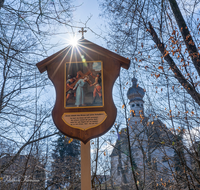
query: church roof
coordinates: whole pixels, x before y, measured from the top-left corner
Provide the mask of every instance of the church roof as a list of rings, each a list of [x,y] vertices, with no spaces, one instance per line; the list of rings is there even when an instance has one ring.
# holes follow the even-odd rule
[[[174,138],[174,134],[163,124],[161,120],[157,119],[157,120],[150,121],[146,118],[147,119],[143,120],[143,124],[145,127],[147,135],[149,139],[149,147],[152,148],[159,147],[165,145],[171,145],[172,142]]]
[[[149,119],[148,117],[144,117],[143,121],[142,119],[142,124],[144,127],[144,132],[148,138],[148,146],[150,149],[154,149],[158,148],[162,146],[167,146],[171,145],[174,138],[174,134],[163,124],[161,120],[157,119],[158,120],[149,121]],[[111,157],[116,156],[121,152],[123,152],[127,154],[128,150],[128,141],[127,137],[126,128],[124,128],[121,130],[121,134],[119,134],[119,138],[117,140],[114,148],[110,156]],[[131,127],[134,129],[134,126]],[[121,151],[120,149],[121,147]]]
[[[128,147],[128,141],[126,132],[126,128],[123,128],[119,134],[118,133],[118,138],[115,145],[113,150],[110,156],[111,157],[119,155],[119,153],[123,152],[126,153],[127,153]]]

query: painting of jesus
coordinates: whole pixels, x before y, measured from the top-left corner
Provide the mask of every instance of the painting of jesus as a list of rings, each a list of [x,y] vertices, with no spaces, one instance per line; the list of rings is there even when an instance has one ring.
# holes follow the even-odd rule
[[[65,100],[65,107],[69,108],[72,107],[93,107],[98,106],[96,107],[101,107],[104,105],[103,100],[103,77],[102,79],[103,74],[102,71],[103,63],[100,61],[91,61],[89,62],[88,62],[66,63],[65,76],[65,95],[66,93]]]

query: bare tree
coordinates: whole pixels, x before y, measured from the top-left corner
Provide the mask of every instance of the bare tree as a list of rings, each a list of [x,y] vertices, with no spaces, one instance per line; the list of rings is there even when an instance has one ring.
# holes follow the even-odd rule
[[[38,0],[28,1],[16,0],[18,1],[0,1],[0,90],[0,116],[1,120],[0,133],[0,137],[2,146],[0,157],[3,161],[0,166],[0,173],[3,180],[6,172],[10,170],[14,164],[18,161],[21,155],[27,156],[27,158],[20,167],[24,172],[19,172],[21,177],[19,182],[18,189],[23,189],[24,180],[30,159],[34,157],[31,162],[35,160],[43,165],[40,166],[44,172],[45,168],[49,161],[47,154],[49,145],[47,140],[59,133],[58,132],[51,120],[51,115],[53,92],[51,97],[46,95],[50,90],[49,86],[51,85],[47,79],[47,76],[40,74],[35,65],[40,60],[48,56],[49,51],[57,45],[49,40],[59,34],[59,27],[64,27],[69,31],[72,27],[72,13],[75,8],[70,1],[66,0],[57,1],[55,0],[48,0],[42,1]],[[5,159],[7,155],[10,159]],[[28,188],[33,190],[33,187]],[[8,147],[10,147],[8,152]]]
[[[173,161],[175,165],[180,162],[183,173],[178,172],[171,165],[168,175],[172,175],[176,185],[175,189],[198,189],[199,182],[198,175],[195,171],[189,160],[193,160],[193,166],[195,162],[197,167],[199,167],[199,153],[197,148],[200,134],[199,127],[199,103],[200,98],[199,85],[199,30],[199,2],[195,1],[187,2],[170,0],[144,1],[111,1],[102,1],[102,7],[104,11],[104,16],[109,18],[110,33],[108,36],[108,47],[120,54],[130,58],[134,66],[131,72],[135,71],[136,75],[146,92],[145,100],[147,109],[145,115],[149,114],[148,108],[151,112],[151,115],[164,123],[168,130],[164,131],[167,137],[171,132],[174,136],[173,139],[168,139],[169,147],[174,150],[174,156],[179,161]],[[127,87],[126,83],[131,80],[124,77],[122,90],[126,91]],[[156,143],[167,143],[161,137]],[[168,155],[169,160],[174,160]],[[183,136],[181,142],[179,136]],[[162,184],[162,188],[166,188]],[[165,152],[163,147],[163,153]]]

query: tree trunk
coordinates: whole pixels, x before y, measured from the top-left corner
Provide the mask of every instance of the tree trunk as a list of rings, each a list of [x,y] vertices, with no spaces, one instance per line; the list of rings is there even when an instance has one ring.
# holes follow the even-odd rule
[[[0,0],[0,9],[3,7],[4,1],[5,0]]]
[[[198,52],[198,50],[194,42],[189,30],[181,13],[177,3],[176,0],[169,0],[169,2],[171,6],[171,8],[174,14],[174,16],[178,25],[180,31],[187,47],[188,51],[189,54],[197,71],[199,76],[200,76],[200,56]]]
[[[164,45],[160,40],[156,32],[150,22],[149,23],[149,27],[148,31],[149,31],[152,37],[154,42],[156,43],[157,47],[158,48],[169,65],[171,69],[174,74],[174,76],[185,89],[191,96],[196,102],[200,107],[200,95],[196,90],[194,86],[190,84],[188,80],[184,77],[179,69],[173,60],[170,56],[166,49]]]

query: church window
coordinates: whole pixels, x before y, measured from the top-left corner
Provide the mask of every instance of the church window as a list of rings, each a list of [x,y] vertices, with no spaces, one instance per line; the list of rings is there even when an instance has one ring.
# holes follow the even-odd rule
[[[169,158],[167,157],[169,156],[165,155],[162,157],[162,162],[167,162]]]
[[[141,104],[141,107],[143,107],[143,104]]]
[[[124,172],[127,173],[129,172],[127,163],[124,167]]]
[[[136,106],[134,105],[136,104],[132,104],[132,107]]]
[[[168,173],[168,169],[167,168],[163,168],[163,171],[166,175]]]
[[[157,160],[158,159],[154,158],[152,160],[153,164],[152,162],[153,170],[157,171]]]
[[[132,111],[132,117],[134,117],[134,113]]]
[[[120,173],[120,167],[118,163],[117,168],[117,174],[119,177]]]
[[[139,107],[141,105],[137,104],[135,104]]]

